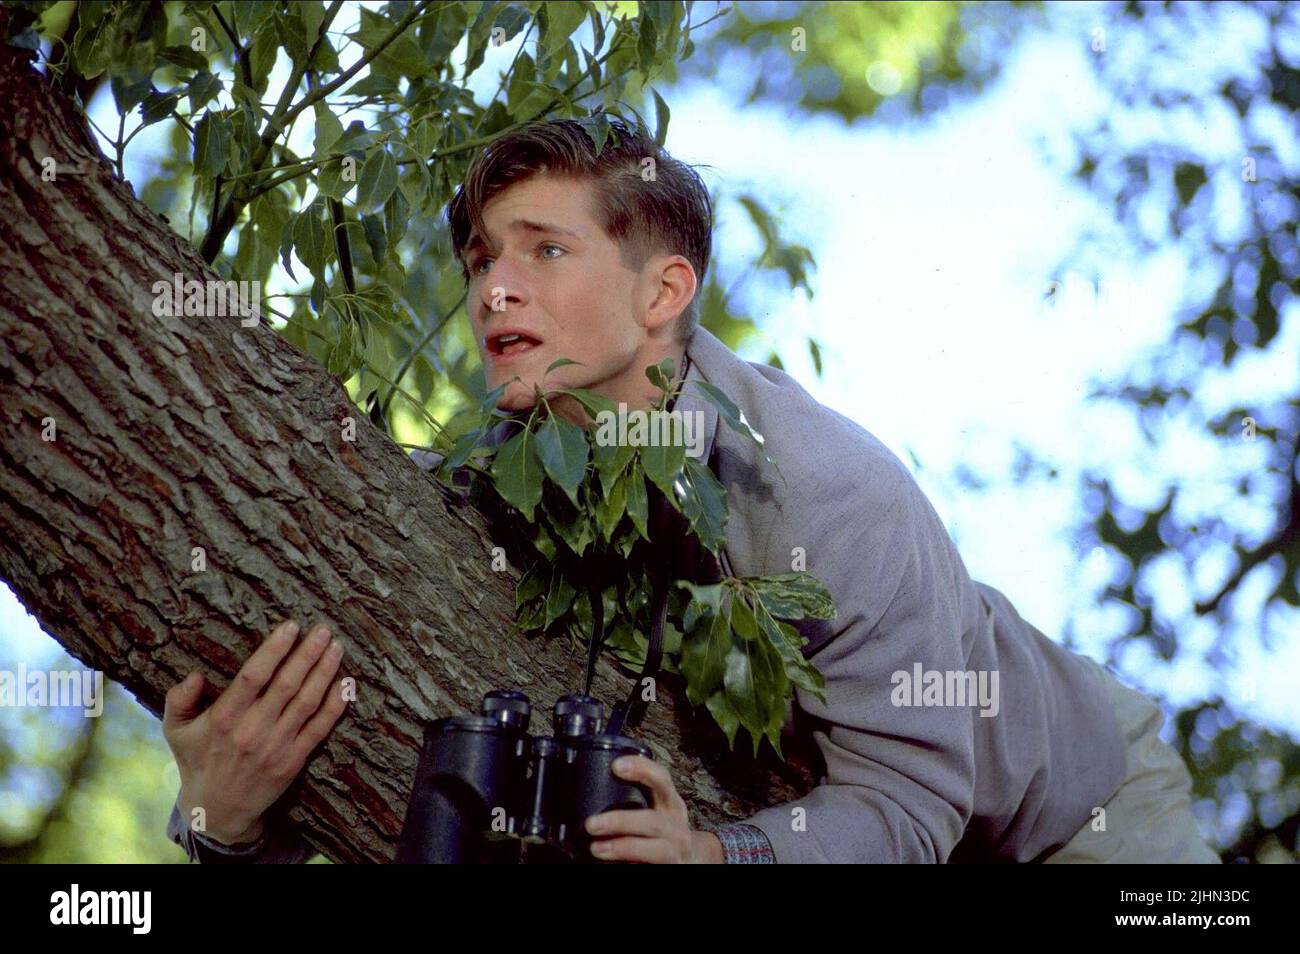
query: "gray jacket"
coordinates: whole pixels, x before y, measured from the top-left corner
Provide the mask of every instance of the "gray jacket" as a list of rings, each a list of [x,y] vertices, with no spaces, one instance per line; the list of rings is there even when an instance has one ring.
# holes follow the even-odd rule
[[[824,777],[805,798],[761,810],[744,823],[761,831],[778,863],[855,862],[1034,861],[1062,846],[1122,784],[1125,748],[1103,680],[1110,678],[1024,621],[1001,592],[972,580],[936,512],[899,459],[863,428],[814,400],[793,378],[771,367],[745,362],[702,327],[688,344],[689,373],[676,408],[703,421],[705,454],[726,490],[729,515],[721,567],[735,577],[780,574],[802,567],[827,584],[839,611],[836,619],[799,625],[811,642],[803,649],[826,678],[826,704],[799,688],[795,698],[825,763]],[[717,387],[740,407],[780,469],[775,472],[752,442],[732,430],[690,382],[702,379]],[[193,842],[174,809],[168,834],[194,857]],[[255,861],[299,860],[303,850],[281,853],[262,848]]]

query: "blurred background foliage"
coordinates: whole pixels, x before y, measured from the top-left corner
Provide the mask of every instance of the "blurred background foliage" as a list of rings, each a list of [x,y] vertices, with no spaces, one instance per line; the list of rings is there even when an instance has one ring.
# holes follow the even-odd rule
[[[106,154],[133,183],[137,193],[230,278],[259,280],[276,329],[339,376],[362,411],[405,447],[430,446],[457,434],[457,412],[484,390],[463,306],[464,285],[440,215],[475,148],[511,125],[537,117],[578,117],[599,140],[602,114],[645,117],[671,151],[689,159],[690,138],[671,133],[673,90],[726,77],[747,77],[745,100],[865,127],[925,123],[982,95],[1026,30],[1052,24],[1056,6],[1025,3],[482,3],[65,2],[11,5],[8,42],[37,49],[53,83],[86,103]],[[1198,621],[1211,620],[1220,635],[1204,653],[1212,666],[1231,655],[1235,640],[1262,638],[1259,620],[1272,603],[1296,606],[1300,553],[1296,450],[1300,424],[1300,374],[1264,395],[1248,372],[1229,374],[1274,343],[1297,290],[1295,139],[1300,79],[1294,6],[1260,3],[1249,8],[1273,40],[1269,62],[1242,62],[1234,75],[1207,77],[1179,63],[1181,35],[1216,15],[1204,4],[1099,4],[1094,49],[1123,31],[1124,56],[1096,56],[1096,69],[1116,104],[1107,122],[1080,134],[1078,179],[1108,203],[1136,250],[1181,243],[1215,281],[1189,292],[1184,314],[1171,316],[1169,342],[1138,362],[1125,380],[1098,381],[1094,397],[1139,418],[1154,455],[1172,426],[1187,426],[1241,448],[1236,472],[1201,475],[1254,510],[1182,507],[1181,483],[1171,484],[1156,504],[1129,498],[1104,470],[1088,474],[1078,492],[1091,519],[1078,533],[1079,554],[1104,546],[1116,558],[1114,580],[1099,597],[1126,609],[1109,661],[1126,642],[1148,641],[1170,660]],[[0,711],[0,859],[20,861],[183,861],[162,830],[179,782],[156,720],[114,686],[98,721],[52,709]],[[1176,742],[1193,770],[1197,799],[1242,818],[1217,844],[1227,860],[1272,861],[1295,858],[1300,810],[1300,750],[1292,738],[1253,727],[1223,699],[1212,699],[1176,715]],[[762,195],[716,190],[719,230],[744,222],[756,237],[749,256],[718,246],[701,292],[703,324],[737,350],[759,343],[779,301],[816,291],[813,251],[792,240]],[[1186,573],[1188,592],[1208,592],[1198,560],[1213,546],[1229,546],[1237,562],[1197,605],[1163,605],[1145,578],[1171,562]],[[288,134],[266,142],[258,135],[272,116],[286,118],[285,83],[302,98],[323,87],[329,95],[293,115]],[[1123,111],[1155,107],[1169,120],[1170,136],[1134,137]],[[1055,480],[1055,469],[1025,448],[1010,480]],[[1241,603],[1234,594],[1257,569],[1271,573],[1268,600]],[[1234,122],[1237,134],[1205,136],[1198,151],[1177,126]],[[1084,239],[1061,269],[1087,269],[1100,237]],[[826,348],[847,345],[808,338],[805,347],[817,374]],[[346,155],[357,161],[358,184],[339,177]],[[16,669],[13,648],[0,642],[0,669]],[[205,50],[191,50],[194,28],[204,30]],[[767,361],[780,368],[792,356],[771,351]]]
[[[1287,312],[1293,323],[1300,286],[1300,184],[1295,157],[1300,120],[1300,20],[1295,3],[1250,4],[1265,54],[1254,62],[1244,56],[1233,71],[1209,71],[1183,53],[1197,35],[1218,35],[1224,17],[1240,15],[1239,4],[1126,4],[1108,9],[1093,43],[1104,48],[1107,34],[1140,35],[1144,42],[1118,56],[1099,55],[1092,61],[1116,102],[1104,122],[1081,135],[1078,179],[1110,204],[1139,256],[1174,246],[1184,251],[1197,278],[1171,322],[1168,340],[1140,358],[1121,380],[1098,382],[1092,396],[1137,417],[1151,462],[1166,456],[1181,433],[1196,432],[1213,444],[1215,466],[1131,496],[1100,471],[1086,474],[1081,492],[1092,519],[1079,546],[1105,545],[1120,557],[1114,577],[1100,597],[1127,620],[1111,642],[1111,660],[1128,642],[1147,641],[1166,662],[1194,651],[1216,671],[1233,665],[1246,641],[1272,642],[1269,617],[1295,619],[1300,581],[1300,366],[1271,362]],[[1176,714],[1176,744],[1192,768],[1195,795],[1246,817],[1226,851],[1226,859],[1295,858],[1300,830],[1300,750],[1294,738],[1252,726],[1226,699],[1216,698]],[[1091,236],[1072,257],[1073,268],[1089,268]],[[1159,109],[1160,124],[1132,123],[1134,114]],[[1155,585],[1162,572],[1177,582],[1172,588]],[[1300,637],[1293,624],[1282,629],[1282,639]],[[1191,649],[1193,631],[1211,635]]]

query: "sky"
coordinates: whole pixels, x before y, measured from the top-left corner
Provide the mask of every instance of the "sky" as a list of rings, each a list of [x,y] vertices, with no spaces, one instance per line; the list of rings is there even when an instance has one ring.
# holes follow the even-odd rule
[[[1087,225],[1106,227],[1111,215],[1065,174],[1075,163],[1072,133],[1085,130],[1111,107],[1089,68],[1090,23],[1085,12],[1048,32],[1031,34],[1006,61],[1000,78],[983,96],[918,124],[901,126],[794,115],[780,106],[740,105],[735,83],[722,82],[661,89],[673,109],[667,148],[678,158],[711,166],[701,176],[730,196],[753,191],[774,210],[790,238],[809,247],[815,256],[814,295],[767,296],[757,305],[765,336],[743,356],[760,362],[774,349],[813,396],[875,434],[907,464],[945,521],[972,576],[1003,591],[1027,620],[1056,640],[1072,618],[1078,649],[1100,659],[1113,622],[1092,601],[1115,567],[1100,548],[1079,560],[1073,538],[1081,517],[1077,480],[1081,467],[1104,463],[1124,492],[1158,498],[1164,480],[1210,480],[1207,436],[1187,433],[1168,443],[1161,461],[1144,460],[1134,420],[1086,400],[1092,382],[1121,374],[1137,355],[1164,342],[1183,290],[1198,278],[1176,251],[1140,261],[1120,242],[1102,251],[1100,296],[1080,274],[1062,273],[1058,267]],[[1195,658],[1215,638],[1214,623],[1205,621],[1171,667],[1139,644],[1120,657],[1125,682],[1165,698],[1168,710],[1220,692],[1253,721],[1300,736],[1300,705],[1292,687],[1300,665],[1300,640],[1266,653],[1253,638],[1240,639],[1236,670],[1218,672]],[[5,659],[52,666],[61,651],[0,583],[0,644]],[[1293,315],[1272,358],[1244,366],[1263,389],[1290,381],[1300,354],[1300,322]],[[1060,469],[1060,479],[1013,487],[1007,477],[1018,442],[1039,451]],[[738,205],[722,206],[714,249],[741,256],[754,249],[755,235]],[[492,51],[475,79],[482,99],[513,52],[512,46]],[[128,150],[127,175],[137,181],[148,169],[152,129]],[[1177,600],[1185,582],[1173,572],[1157,576],[1162,595]],[[819,339],[826,368],[818,379],[807,356],[806,337]],[[988,482],[978,493],[953,478],[959,465]],[[1228,570],[1198,565],[1207,589]],[[112,108],[101,96],[91,113],[105,127]],[[1199,52],[1202,65],[1232,46],[1225,43]],[[1296,612],[1273,626],[1300,632]],[[1263,574],[1242,593],[1263,592]],[[295,132],[309,142],[310,125]],[[1045,293],[1057,281],[1053,305]]]

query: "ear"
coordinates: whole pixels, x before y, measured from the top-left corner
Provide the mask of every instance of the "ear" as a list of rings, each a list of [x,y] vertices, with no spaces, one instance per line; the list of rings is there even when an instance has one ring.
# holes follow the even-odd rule
[[[697,278],[689,260],[680,255],[654,256],[647,264],[645,326],[650,332],[671,326],[694,297],[697,286]]]

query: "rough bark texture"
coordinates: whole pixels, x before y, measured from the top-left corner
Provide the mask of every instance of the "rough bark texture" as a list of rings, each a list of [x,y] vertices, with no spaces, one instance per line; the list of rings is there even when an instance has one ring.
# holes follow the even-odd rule
[[[565,643],[504,637],[512,618],[514,575],[491,571],[490,544],[478,515],[448,505],[434,483],[352,405],[336,379],[264,324],[244,329],[236,317],[154,317],[151,287],[157,280],[217,278],[197,253],[114,176],[71,103],[47,86],[20,50],[0,46],[0,455],[0,575],[69,653],[124,685],[151,711],[160,715],[165,691],[197,665],[222,688],[279,617],[325,621],[346,643],[344,674],[356,678],[357,699],[303,773],[293,813],[314,845],[335,861],[387,861],[401,829],[424,720],[475,709],[482,693],[496,687],[520,687],[541,707],[581,685],[582,661]],[[679,687],[663,684],[639,734],[668,765],[697,822],[744,817],[760,806],[793,798],[809,781],[807,769],[722,755],[717,729],[680,702]],[[603,661],[594,691],[609,703],[625,694],[629,680]],[[43,158],[58,163],[55,181],[42,180]],[[194,547],[204,548],[206,570],[192,570]],[[344,440],[344,418],[355,420],[355,441]],[[52,420],[56,439],[42,439]]]

